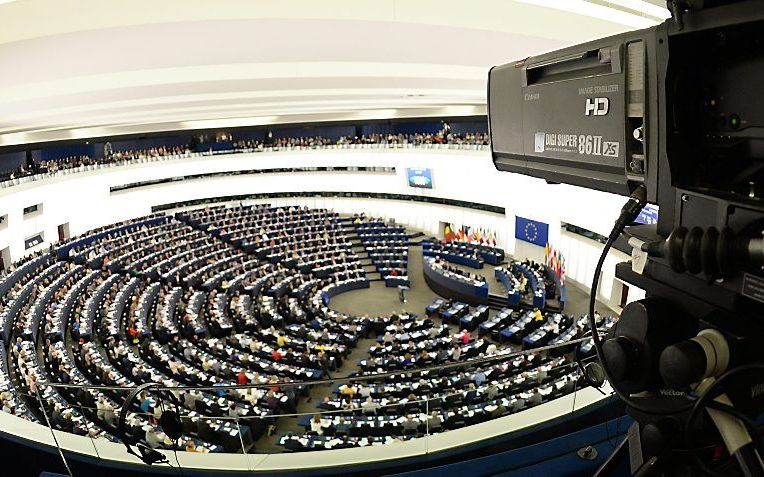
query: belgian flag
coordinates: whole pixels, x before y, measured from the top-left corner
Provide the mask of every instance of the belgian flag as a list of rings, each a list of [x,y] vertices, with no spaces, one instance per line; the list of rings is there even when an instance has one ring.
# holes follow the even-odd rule
[[[449,223],[445,223],[444,230],[444,240],[448,241],[453,239],[454,235],[451,224]]]

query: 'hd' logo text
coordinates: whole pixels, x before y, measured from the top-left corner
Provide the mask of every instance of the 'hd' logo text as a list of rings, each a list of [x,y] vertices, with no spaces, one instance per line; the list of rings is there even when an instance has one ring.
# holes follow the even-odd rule
[[[603,116],[608,114],[609,108],[609,99],[606,97],[599,98],[587,98],[585,108],[585,116]]]

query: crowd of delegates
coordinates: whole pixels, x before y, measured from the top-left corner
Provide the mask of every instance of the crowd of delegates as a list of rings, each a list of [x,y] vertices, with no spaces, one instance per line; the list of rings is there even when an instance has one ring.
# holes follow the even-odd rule
[[[89,166],[119,164],[139,160],[162,157],[178,157],[191,154],[188,146],[181,146],[167,147],[161,146],[159,147],[136,150],[115,151],[108,155],[98,158],[93,158],[87,155],[73,156],[60,159],[35,161],[35,165],[33,169],[37,170],[41,173],[54,173],[60,170],[79,168],[85,166]]]
[[[422,242],[423,256],[437,257],[450,262],[473,268],[483,268],[485,261],[494,264],[498,264],[503,258],[503,251],[492,247],[456,241],[442,241],[426,240]]]
[[[311,418],[304,417],[301,422],[306,432],[284,434],[278,441],[289,451],[300,451],[373,445],[454,429],[518,412],[574,391],[578,383],[574,359],[557,354],[512,352],[516,348],[499,345],[466,328],[453,332],[446,312],[454,303],[443,301],[433,316],[421,317],[411,314],[392,316],[368,351],[371,358],[360,360],[361,373],[370,378],[334,386],[334,395],[325,397],[317,406],[320,412]],[[480,358],[481,365],[467,364],[471,358]],[[430,368],[442,364],[450,364],[447,370]],[[439,323],[434,321],[436,315],[443,320]],[[466,363],[460,367],[453,365],[460,362]],[[490,357],[503,358],[489,361]]]
[[[339,367],[357,341],[370,330],[374,318],[343,315],[329,309],[323,296],[350,281],[366,282],[346,236],[355,233],[350,222],[342,222],[337,214],[328,210],[266,206],[204,209],[177,216],[150,216],[95,230],[45,252],[40,252],[11,267],[0,287],[0,312],[3,341],[14,343],[8,354],[15,367],[0,373],[3,409],[14,414],[40,418],[42,409],[36,399],[20,399],[17,390],[34,397],[39,382],[53,382],[129,386],[151,381],[165,386],[255,384],[268,387],[243,391],[195,392],[180,396],[185,409],[183,446],[204,451],[236,451],[244,441],[249,446],[265,432],[272,432],[275,421],[270,415],[293,412],[305,389],[298,382],[319,379]],[[88,392],[72,393],[45,385],[45,410],[51,413],[56,428],[113,440],[116,414],[125,394]],[[153,448],[174,446],[155,424],[162,404],[146,394],[131,412],[127,425],[133,434],[144,438]],[[238,424],[208,416],[236,417]],[[244,229],[255,223],[255,231],[241,235]]]
[[[75,170],[85,168],[119,165],[131,162],[148,159],[186,157],[192,154],[188,146],[163,146],[147,149],[118,151],[96,158],[85,155],[76,155],[57,159],[43,160],[35,160],[31,165],[24,164],[14,169],[0,173],[0,180],[4,181],[38,175],[44,176],[55,174],[60,171]]]
[[[402,146],[427,146],[439,144],[450,147],[477,146],[487,146],[489,142],[488,133],[440,134],[373,134],[356,137],[325,138],[320,136],[285,138],[278,138],[267,141],[257,140],[243,140],[233,142],[233,150],[224,152],[246,152],[300,148],[345,147],[356,145],[380,145],[389,147]],[[204,152],[193,152],[190,145],[183,146],[162,146],[136,150],[115,151],[97,158],[86,155],[79,155],[49,160],[36,160],[31,164],[23,164],[17,168],[0,172],[0,185],[8,181],[35,176],[45,177],[69,170],[78,170],[85,168],[111,166],[140,161],[167,158],[189,157],[202,154]]]
[[[547,272],[547,268],[544,264],[527,259],[519,262],[520,264],[536,276],[538,281],[542,282],[546,294],[546,298],[553,298],[557,292],[555,282]],[[526,274],[518,273],[519,277],[526,286],[527,284],[527,279]]]
[[[486,279],[481,275],[450,264],[449,262],[442,258],[430,257],[425,257],[425,261],[429,262],[433,268],[443,275],[454,279],[463,282],[478,286],[486,285]]]
[[[504,284],[507,290],[509,304],[515,306],[521,303],[540,308],[552,307],[562,309],[562,304],[564,300],[565,290],[555,272],[549,267],[531,260],[511,261],[508,266],[497,266],[494,270],[496,280]]]
[[[323,410],[344,410],[349,413],[306,419],[306,435],[278,437],[285,447],[296,450],[368,445],[409,438],[423,432],[455,428],[508,414],[569,392],[575,383],[564,357],[528,354],[474,368],[456,368],[441,373],[421,368],[506,354],[512,348],[475,329],[488,322],[487,308],[439,314],[441,320],[413,315],[353,316],[330,309],[329,300],[337,292],[370,286],[353,246],[359,244],[359,226],[376,222],[362,215],[347,219],[330,210],[262,204],[197,209],[170,216],[153,215],[101,228],[30,256],[11,267],[0,284],[0,331],[7,361],[0,360],[0,399],[3,411],[43,423],[46,413],[56,429],[115,441],[117,414],[125,411],[129,434],[155,448],[180,448],[196,452],[236,452],[250,449],[261,436],[278,432],[279,415],[293,413],[308,394],[304,382],[335,376],[363,337],[378,337],[357,365],[362,375],[394,371],[397,375],[371,379],[364,385],[345,385],[316,404]],[[183,436],[173,443],[157,423],[164,407],[160,397],[144,392],[130,409],[122,409],[126,393],[112,390],[61,388],[41,384],[50,382],[128,387],[148,382],[170,387],[201,386],[219,390],[176,393],[183,421]],[[551,320],[552,331],[560,333],[567,323]],[[224,386],[257,384],[257,388],[229,389]]]
[[[330,146],[369,145],[398,146],[422,146],[438,144],[447,145],[459,145],[482,146],[489,145],[489,138],[487,133],[446,134],[440,133],[390,134],[372,134],[352,137],[344,136],[337,138],[325,138],[321,136],[271,139],[267,142],[260,140],[246,140],[234,142],[234,150],[263,150],[273,148],[314,148]]]

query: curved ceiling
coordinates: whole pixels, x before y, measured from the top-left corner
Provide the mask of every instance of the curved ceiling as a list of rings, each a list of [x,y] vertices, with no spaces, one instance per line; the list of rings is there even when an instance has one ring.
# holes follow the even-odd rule
[[[101,0],[0,0],[0,146],[133,133],[310,121],[427,116],[456,116],[484,114],[487,70],[490,66],[587,40],[654,24],[669,13],[645,0],[473,0],[467,3],[454,0],[181,0],[105,2]]]

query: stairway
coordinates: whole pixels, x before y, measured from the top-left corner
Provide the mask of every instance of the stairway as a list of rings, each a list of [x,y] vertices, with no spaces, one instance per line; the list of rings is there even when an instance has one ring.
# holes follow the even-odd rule
[[[367,274],[368,275],[370,273],[377,273],[377,270],[375,266],[371,264],[364,264],[362,268]]]
[[[488,306],[493,309],[497,309],[507,308],[509,305],[508,298],[509,297],[495,294],[489,294],[488,299]]]

